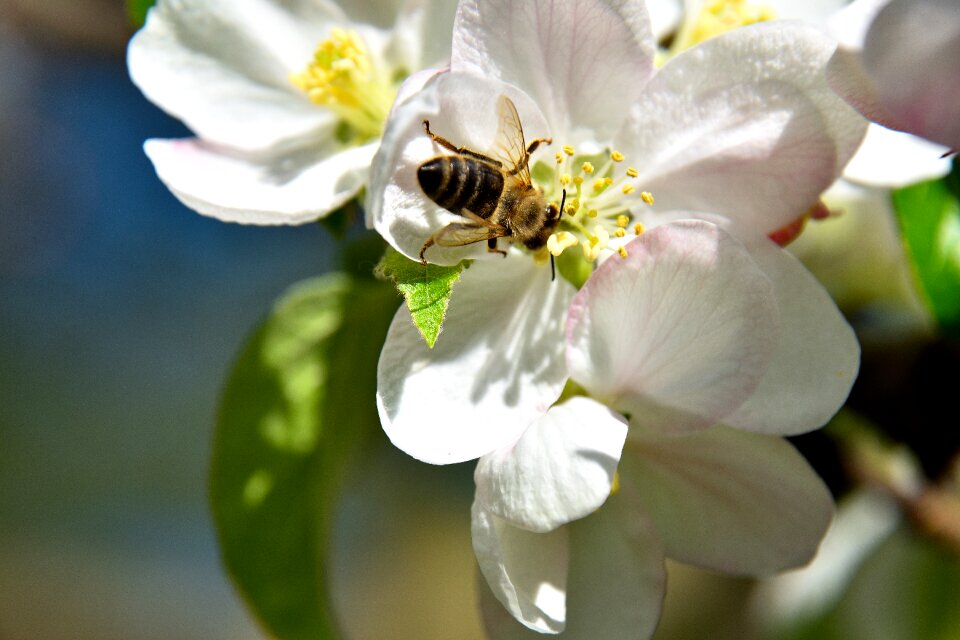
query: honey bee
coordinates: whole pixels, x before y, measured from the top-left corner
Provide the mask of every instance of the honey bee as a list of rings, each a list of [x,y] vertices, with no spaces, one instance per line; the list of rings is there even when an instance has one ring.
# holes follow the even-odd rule
[[[530,155],[542,144],[551,144],[551,138],[538,138],[526,145],[519,116],[513,102],[503,94],[497,101],[498,129],[490,156],[464,147],[459,147],[431,131],[428,120],[423,120],[423,129],[435,143],[450,151],[453,155],[440,155],[424,162],[417,169],[418,182],[426,195],[439,206],[462,217],[462,221],[450,223],[430,237],[419,252],[422,264],[428,264],[423,254],[432,245],[454,247],[487,241],[487,251],[506,255],[506,251],[497,248],[498,237],[512,239],[532,250],[542,249],[560,221],[561,208],[552,203],[547,204],[541,190],[532,184],[529,168]]]

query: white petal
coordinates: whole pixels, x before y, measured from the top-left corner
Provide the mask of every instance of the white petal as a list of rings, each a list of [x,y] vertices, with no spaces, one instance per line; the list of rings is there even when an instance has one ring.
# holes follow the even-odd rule
[[[838,40],[841,47],[850,50],[861,50],[871,23],[876,15],[891,0],[855,0],[832,16],[828,22],[828,27],[832,36]]]
[[[563,529],[570,532],[570,553],[567,595],[567,623],[563,633],[564,640],[647,640],[653,633],[659,620],[666,580],[662,546],[652,526],[643,518],[630,509],[623,499],[615,497],[598,512]],[[493,601],[488,589],[481,587],[481,606],[486,629],[490,637],[499,640],[531,640],[538,636],[514,621],[499,602]]]
[[[515,252],[505,258],[473,263],[455,286],[441,334],[433,349],[428,348],[412,323],[405,305],[398,311],[387,336],[379,361],[377,401],[383,428],[396,446],[416,458],[435,464],[455,463],[476,458],[515,441],[532,421],[543,415],[559,396],[567,378],[563,360],[562,320],[574,292],[572,286],[561,278],[551,283],[549,269],[537,266],[526,256]]]
[[[550,135],[543,117],[528,96],[503,83],[455,73],[441,73],[428,82],[424,88],[394,109],[372,168],[369,207],[373,226],[392,246],[409,258],[419,260],[419,252],[428,238],[448,224],[463,221],[462,217],[442,208],[426,196],[418,182],[417,171],[421,164],[432,158],[449,152],[433,142],[423,129],[423,121],[428,120],[432,132],[445,138],[453,144],[484,153],[494,144],[497,128],[496,103],[500,95],[508,95],[515,103],[528,139]],[[487,252],[485,243],[480,242],[462,247],[432,246],[424,256],[434,264],[453,265],[466,258],[499,258]]]
[[[899,128],[955,149],[960,148],[960,31],[960,8],[955,0],[893,0],[878,13],[867,34],[863,50],[863,67],[874,81],[879,99],[887,111],[897,120]]]
[[[778,322],[772,286],[740,243],[714,225],[699,220],[665,224],[645,233],[626,246],[628,258],[612,257],[598,268],[572,302],[567,328],[567,359],[570,375],[594,396],[647,427],[681,432],[709,427],[744,402],[759,383],[777,344]]]
[[[828,87],[822,74],[834,45],[816,29],[782,20],[741,28],[706,41],[671,60],[646,87],[615,143],[639,169],[638,183],[654,195],[659,209],[680,209],[717,213],[734,218],[766,234],[789,224],[816,202],[820,194],[834,181],[861,141],[867,123]]]
[[[640,437],[631,432],[621,464],[623,491],[636,492],[652,515],[669,557],[730,573],[762,576],[804,564],[812,558],[831,520],[833,509],[832,499],[824,484],[799,453],[783,439],[719,426],[707,431],[681,437]]]
[[[266,225],[299,224],[316,220],[335,210],[356,195],[365,183],[376,144],[350,148],[324,156],[323,152],[307,151],[259,160],[255,157],[219,149],[198,139],[150,140],[143,147],[162,181],[185,205],[203,214],[228,222]]]
[[[609,140],[625,116],[627,108],[640,94],[653,72],[654,43],[644,3],[622,0],[594,0],[530,2],[526,0],[468,0],[460,3],[455,24],[451,68],[481,77],[495,78],[517,86],[530,95],[543,111],[556,135],[570,136],[578,126],[592,132],[594,141]],[[560,144],[576,144],[577,139],[563,139]]]
[[[648,0],[646,4],[650,17],[652,34],[656,42],[660,42],[667,36],[673,33],[680,25],[684,7],[684,2],[681,0]]]
[[[296,138],[321,139],[329,135],[335,122],[334,114],[315,105],[288,80],[291,73],[302,71],[313,56],[313,50],[336,20],[346,20],[336,6],[322,1],[279,3],[268,0],[160,0],[148,15],[145,26],[132,38],[127,55],[131,78],[150,100],[186,123],[198,136],[210,141],[249,151],[266,149]]]
[[[584,397],[575,397],[560,405],[552,407],[545,416],[531,424],[516,443],[482,457],[475,470],[476,498],[487,510],[517,526],[533,531],[544,532],[585,516],[599,508],[609,496],[627,432],[626,421],[603,405]]]
[[[845,402],[859,369],[860,349],[856,335],[823,287],[793,256],[765,237],[755,238],[745,242],[753,258],[773,284],[781,323],[780,339],[772,361],[753,395],[735,411],[723,419],[726,424],[756,432],[783,435],[799,434],[823,426]]]
[[[822,28],[826,27],[828,20],[839,10],[847,4],[848,0],[769,0],[765,3],[773,9],[777,18],[801,20]]]
[[[568,531],[564,527],[548,533],[534,533],[513,526],[483,509],[481,502],[475,501],[472,508],[472,541],[479,566],[493,594],[514,618],[526,626],[542,633],[558,633],[563,630],[566,614],[565,598],[569,553]]]
[[[950,172],[951,159],[945,156],[948,149],[913,135],[872,124],[868,128],[866,137],[856,154],[844,170],[843,178],[862,185],[892,188],[899,188],[923,181],[940,178]]]

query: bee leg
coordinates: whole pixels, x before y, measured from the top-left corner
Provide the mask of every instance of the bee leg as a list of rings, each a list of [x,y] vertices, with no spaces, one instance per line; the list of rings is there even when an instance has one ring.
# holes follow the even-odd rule
[[[498,160],[472,150],[466,147],[458,147],[445,138],[430,131],[429,120],[423,119],[422,125],[426,133],[435,143],[448,150],[457,154],[469,156],[485,162],[497,167],[501,167],[503,163]]]
[[[421,249],[419,253],[420,260],[423,265],[427,266],[428,262],[426,260],[424,256],[425,251],[431,246],[435,243],[435,239],[432,235],[425,243]]]
[[[490,253],[498,253],[506,257],[508,252],[497,248],[497,238],[496,237],[492,238],[489,238],[487,242],[487,251]]]

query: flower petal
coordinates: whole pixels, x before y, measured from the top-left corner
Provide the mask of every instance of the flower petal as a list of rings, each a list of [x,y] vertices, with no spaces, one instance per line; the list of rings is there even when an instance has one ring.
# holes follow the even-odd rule
[[[317,107],[288,80],[291,73],[301,71],[312,57],[314,48],[334,21],[346,21],[335,4],[324,2],[279,3],[268,0],[160,0],[148,15],[145,25],[132,39],[128,51],[128,68],[133,81],[151,101],[185,122],[201,138],[247,151],[262,150],[295,138],[322,139],[330,134],[336,121],[332,112]]]
[[[758,385],[777,344],[778,322],[772,285],[738,242],[711,223],[690,220],[660,225],[626,245],[627,259],[610,258],[596,270],[572,302],[567,327],[567,361],[571,376],[595,397],[651,428],[681,432],[707,428],[744,402]]]
[[[643,92],[643,86],[652,75],[655,46],[650,30],[650,22],[643,3],[624,0],[580,0],[576,2],[512,0],[466,0],[460,3],[455,23],[451,68],[481,77],[493,78],[515,85],[530,95],[543,110],[555,136],[575,136],[574,130],[579,127],[589,131],[594,141],[609,140],[624,117],[629,106]],[[561,144],[577,144],[578,140],[565,138]]]
[[[800,454],[784,439],[717,426],[710,430],[682,437],[642,437],[631,431],[621,464],[623,492],[635,492],[652,515],[669,557],[730,573],[761,576],[802,565],[813,557],[832,517],[833,505],[829,491]]]
[[[484,509],[481,502],[476,500],[472,508],[472,535],[473,545],[480,569],[494,595],[514,618],[529,628],[544,633],[558,633],[563,630],[566,614],[565,598],[569,553],[568,531],[564,527],[548,533],[536,533],[515,527]]]
[[[501,95],[508,95],[516,105],[528,139],[549,135],[545,121],[528,96],[501,82],[455,73],[441,73],[428,82],[422,90],[394,108],[372,168],[369,208],[373,226],[393,247],[411,259],[419,260],[419,252],[428,238],[448,224],[463,221],[463,217],[440,207],[423,192],[417,177],[418,167],[431,158],[449,153],[431,140],[423,128],[423,121],[428,120],[432,131],[454,144],[483,153],[494,144],[498,123],[496,103]],[[434,264],[453,265],[466,258],[499,258],[487,252],[483,241],[459,247],[432,246],[424,256]]]
[[[863,67],[874,81],[880,102],[896,120],[901,129],[955,149],[960,148],[960,23],[960,11],[955,0],[894,0],[879,11],[866,36],[863,51]]]
[[[862,145],[844,170],[843,178],[862,185],[892,188],[899,188],[920,182],[942,177],[950,171],[951,159],[946,156],[947,148],[910,134],[892,130],[879,125],[870,124]]]
[[[433,349],[428,348],[411,321],[405,306],[396,313],[379,360],[377,401],[384,430],[396,446],[416,458],[435,464],[455,463],[476,458],[514,442],[531,422],[543,415],[559,396],[567,378],[562,353],[562,320],[574,292],[570,284],[560,279],[551,283],[548,269],[539,267],[525,256],[514,251],[507,258],[473,263],[455,286],[441,334]]]
[[[781,331],[777,349],[759,385],[747,401],[722,421],[728,425],[756,432],[783,435],[793,435],[822,427],[845,402],[859,370],[860,349],[856,335],[823,287],[799,262],[796,258],[763,236],[744,241],[756,263],[773,283],[781,324]]]
[[[626,421],[603,405],[584,397],[575,397],[560,405],[552,407],[543,417],[530,425],[518,441],[510,446],[483,456],[477,466],[474,475],[477,487],[476,499],[483,504],[485,509],[517,526],[533,531],[546,532],[596,511],[609,496],[627,432]]]
[[[783,227],[810,208],[833,181],[855,151],[865,132],[866,122],[833,93],[824,80],[824,68],[834,48],[832,42],[817,29],[781,20],[740,28],[703,42],[672,59],[647,85],[614,143],[638,165],[638,183],[655,196],[658,208],[712,212],[734,218],[766,234]]]
[[[621,497],[614,497],[598,512],[559,530],[569,532],[570,544],[569,574],[567,580],[567,623],[562,635],[565,640],[645,640],[651,636],[658,623],[665,589],[666,576],[662,546],[650,522],[630,509]],[[490,637],[499,640],[531,640],[537,636],[514,621],[499,602],[492,602],[489,589],[481,587],[481,606],[484,623]]]
[[[198,139],[177,140],[148,140],[144,148],[161,180],[185,205],[203,214],[228,222],[266,225],[299,224],[316,220],[337,209],[357,194],[365,182],[377,144],[371,144],[330,153],[326,158],[322,151],[307,151],[262,159],[217,148]]]

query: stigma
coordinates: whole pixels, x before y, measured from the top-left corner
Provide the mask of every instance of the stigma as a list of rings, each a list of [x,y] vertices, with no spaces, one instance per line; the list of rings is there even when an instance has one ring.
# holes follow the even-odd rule
[[[548,238],[547,249],[555,258],[578,246],[585,261],[593,263],[606,253],[615,253],[624,259],[628,255],[624,245],[630,239],[643,233],[643,224],[637,221],[633,212],[636,207],[654,204],[653,194],[642,189],[638,182],[639,171],[625,163],[627,159],[619,150],[610,150],[606,153],[580,156],[572,146],[566,145],[554,157],[555,163],[552,182],[541,185],[547,198],[558,207],[565,202],[557,231]]]
[[[290,74],[289,79],[293,85],[305,93],[312,102],[336,113],[350,130],[351,136],[361,142],[369,141],[380,135],[396,93],[396,89],[385,69],[376,64],[362,38],[353,30],[333,28],[328,38],[319,43],[312,58],[303,71]]]

